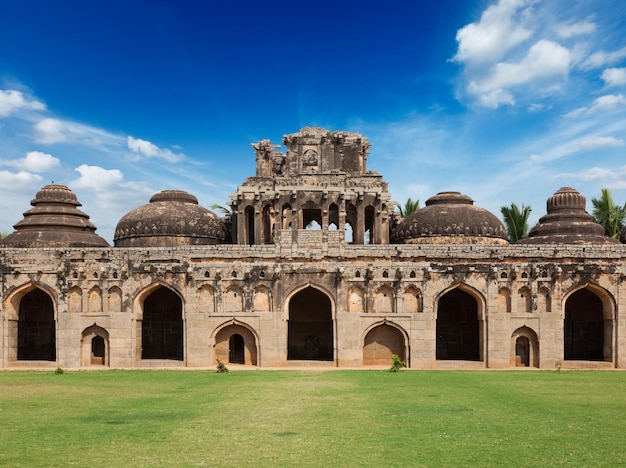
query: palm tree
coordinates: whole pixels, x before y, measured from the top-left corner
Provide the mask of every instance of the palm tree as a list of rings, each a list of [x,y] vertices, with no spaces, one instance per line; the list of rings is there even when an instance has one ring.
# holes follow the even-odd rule
[[[397,204],[401,218],[404,218],[411,214],[419,209],[419,200],[414,201],[409,197],[406,201],[404,205],[404,206]]]
[[[619,238],[621,232],[624,227],[626,216],[626,204],[623,206],[616,205],[612,198],[610,190],[606,189],[601,190],[602,195],[599,199],[593,198],[592,203],[594,208],[592,214],[596,222],[602,225],[607,236],[615,238]]]
[[[530,206],[521,205],[521,209],[513,202],[510,207],[504,206],[501,207],[501,211],[509,236],[509,242],[514,243],[523,238],[527,237],[529,229],[528,222],[529,215],[532,210]]]
[[[231,213],[231,210],[228,208],[222,205],[217,204],[213,204],[210,206],[211,210],[218,210],[222,212],[222,214],[226,215]]]

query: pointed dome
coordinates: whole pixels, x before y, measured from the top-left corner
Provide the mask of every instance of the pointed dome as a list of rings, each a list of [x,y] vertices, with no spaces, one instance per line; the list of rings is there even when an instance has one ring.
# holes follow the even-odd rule
[[[53,183],[42,188],[31,202],[32,208],[24,214],[24,219],[14,225],[16,231],[2,240],[3,245],[7,247],[31,247],[35,248],[48,247],[109,247],[107,241],[95,234],[96,228],[89,220],[89,216],[76,208],[80,205],[76,196],[67,186]]]
[[[159,247],[218,244],[223,242],[226,236],[226,228],[224,223],[219,217],[209,210],[198,205],[198,201],[196,197],[184,191],[176,190],[166,190],[153,195],[149,203],[133,210],[122,217],[115,230],[114,243],[115,247]]]
[[[407,216],[396,228],[392,234],[392,241],[399,243],[477,244],[508,244],[507,231],[497,217],[485,209],[475,206],[473,200],[469,196],[456,192],[441,192],[426,201],[426,206]]]
[[[552,244],[556,243],[571,244],[617,243],[620,241],[605,235],[603,227],[594,221],[593,217],[585,211],[586,201],[584,196],[574,189],[569,187],[562,187],[547,200],[547,214],[540,218],[538,224],[531,229],[528,237],[517,242],[519,244]]]

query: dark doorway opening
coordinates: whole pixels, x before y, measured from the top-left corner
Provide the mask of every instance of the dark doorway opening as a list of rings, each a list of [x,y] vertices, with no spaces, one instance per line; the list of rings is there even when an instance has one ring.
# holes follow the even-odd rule
[[[161,287],[149,295],[144,302],[142,329],[142,359],[162,359],[183,360],[183,334],[182,303],[179,297],[173,292],[165,287]]]
[[[439,299],[436,329],[436,360],[480,360],[479,343],[479,331],[478,308],[476,300],[469,294],[457,288],[447,293]]]
[[[564,339],[564,359],[569,360],[581,360],[600,361],[604,360],[604,338],[605,332],[603,306],[601,299],[592,292],[586,289],[582,289],[572,294],[568,299],[565,306]]]
[[[333,341],[333,328],[331,302],[327,295],[312,287],[308,287],[293,296],[289,304],[288,345],[288,360],[309,360],[332,361],[334,356]]]
[[[229,340],[229,357],[228,362],[238,364],[245,364],[245,357],[244,338],[239,334],[233,334]]]
[[[99,336],[95,336],[91,342],[91,364],[96,365],[105,365],[105,341],[103,337]]]
[[[20,302],[18,321],[18,341],[17,360],[31,360],[56,361],[55,325],[53,304],[50,296],[40,289],[34,289],[23,297]]]

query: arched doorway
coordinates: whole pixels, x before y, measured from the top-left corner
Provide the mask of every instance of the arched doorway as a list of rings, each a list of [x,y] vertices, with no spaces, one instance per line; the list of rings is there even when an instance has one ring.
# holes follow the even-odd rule
[[[525,336],[520,336],[516,339],[515,346],[515,366],[520,367],[528,367],[530,364],[530,343],[529,339]]]
[[[144,299],[142,327],[142,346],[141,359],[162,359],[183,360],[183,334],[182,301],[174,292],[164,287],[160,287]]]
[[[332,361],[334,357],[332,312],[330,299],[326,294],[312,287],[308,287],[293,296],[289,303],[288,344],[288,360],[309,360]]]
[[[81,365],[86,366],[109,366],[108,350],[109,344],[109,336],[106,330],[94,324],[86,329],[82,333],[81,348]]]
[[[23,296],[19,304],[17,339],[17,360],[31,360],[56,361],[56,345],[55,330],[54,309],[51,297],[40,289],[36,288]]]
[[[230,363],[245,364],[244,340],[242,336],[238,334],[233,334],[229,340],[229,358],[228,362]]]
[[[456,288],[443,295],[439,300],[436,325],[436,360],[465,360],[480,361],[480,329],[478,317],[478,307],[476,299],[463,290]]]
[[[392,361],[392,357],[395,353],[403,362],[406,358],[405,342],[404,337],[401,331],[395,327],[386,324],[382,324],[371,329],[366,335],[364,340],[363,355],[363,365],[391,365]]]
[[[257,365],[257,348],[255,336],[251,330],[242,325],[234,324],[230,324],[219,330],[215,336],[215,358],[225,363],[236,364]]]
[[[588,289],[582,289],[573,293],[567,300],[565,304],[564,343],[564,360],[611,361],[611,320],[604,320],[604,309],[602,301],[597,295]],[[608,345],[605,350],[605,343]]]

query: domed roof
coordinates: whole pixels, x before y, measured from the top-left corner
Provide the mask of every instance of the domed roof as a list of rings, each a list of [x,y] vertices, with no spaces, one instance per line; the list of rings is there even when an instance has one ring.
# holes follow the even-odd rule
[[[456,192],[441,192],[426,201],[426,206],[407,216],[396,228],[392,234],[392,241],[403,243],[442,243],[465,244],[505,244],[509,242],[507,232],[499,219],[487,210],[473,205],[473,201],[469,196]]]
[[[595,221],[591,215],[585,211],[586,201],[584,196],[574,189],[569,187],[561,188],[547,200],[547,214],[540,218],[538,224],[531,229],[528,237],[516,242],[520,244],[551,244],[555,243],[574,244],[609,243],[618,243],[619,241],[605,235],[603,227]]]
[[[114,243],[116,247],[158,247],[217,244],[223,242],[226,236],[226,228],[224,222],[216,215],[207,209],[200,206],[196,197],[186,192],[178,190],[166,190],[153,195],[149,203],[131,211],[121,218],[115,230]]]
[[[7,247],[108,247],[109,245],[105,239],[95,234],[96,228],[89,220],[89,216],[76,208],[80,205],[76,196],[67,186],[53,183],[42,188],[31,202],[32,208],[24,213],[24,219],[14,225],[16,231],[2,240],[2,244]]]

